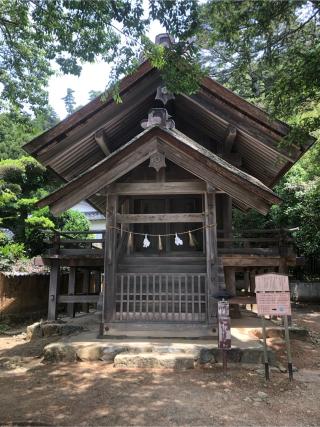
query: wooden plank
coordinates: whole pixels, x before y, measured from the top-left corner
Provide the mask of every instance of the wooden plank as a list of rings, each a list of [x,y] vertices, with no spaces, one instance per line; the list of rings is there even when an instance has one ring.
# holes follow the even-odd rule
[[[240,255],[222,255],[222,259],[224,267],[278,267],[280,264],[280,256],[262,256]]]
[[[186,222],[195,223],[204,221],[204,215],[201,213],[182,213],[168,214],[162,213],[164,214],[117,214],[116,222],[120,224],[137,223],[175,223]]]
[[[157,194],[161,195],[163,194],[167,194],[171,195],[176,194],[203,194],[206,190],[206,186],[204,182],[199,180],[200,181],[191,181],[169,182],[141,182],[121,183],[117,183],[113,184],[110,188],[110,194],[127,195],[151,195],[153,196]]]
[[[99,297],[99,295],[60,295],[58,298],[58,302],[61,303],[73,304],[76,303],[86,304],[93,303],[98,303]]]
[[[59,291],[60,277],[60,264],[58,259],[53,259],[55,260],[51,260],[50,267],[51,265],[50,272],[49,292],[48,309],[48,320],[55,320],[57,315],[57,303]]]
[[[95,141],[103,153],[107,156],[110,154],[110,150],[108,146],[108,143],[106,135],[104,131],[103,130],[99,130],[101,131],[96,132],[94,136]]]
[[[73,295],[75,294],[75,290],[76,272],[76,268],[74,267],[70,267],[68,281],[68,295]],[[68,314],[70,317],[74,317],[75,315],[74,307],[74,303],[69,303],[68,306]]]

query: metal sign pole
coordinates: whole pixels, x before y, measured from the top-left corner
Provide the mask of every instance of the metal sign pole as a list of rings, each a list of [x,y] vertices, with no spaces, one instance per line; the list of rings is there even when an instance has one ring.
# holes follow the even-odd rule
[[[266,334],[266,330],[265,317],[263,316],[261,316],[262,327],[263,335],[263,343],[264,357],[265,373],[265,377],[266,381],[270,381],[269,368],[268,354],[267,347],[267,343],[266,338],[267,338]]]
[[[288,316],[286,315],[285,314],[284,319],[285,337],[287,353],[288,366],[289,380],[292,381],[293,379],[293,371],[292,360],[291,349],[289,333],[288,322]]]

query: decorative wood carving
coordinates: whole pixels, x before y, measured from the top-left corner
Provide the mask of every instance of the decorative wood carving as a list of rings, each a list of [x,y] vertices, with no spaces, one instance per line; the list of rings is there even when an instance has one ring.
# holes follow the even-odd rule
[[[162,102],[165,106],[169,100],[171,100],[175,99],[175,98],[174,94],[167,90],[166,86],[159,86],[157,89],[157,91],[155,99],[158,100],[162,101]]]
[[[161,168],[166,167],[165,157],[163,153],[157,152],[150,156],[150,160],[149,167],[153,167],[158,173]]]
[[[175,123],[170,117],[172,116],[170,116],[165,108],[154,108],[149,111],[148,115],[148,119],[143,120],[141,123],[142,128],[146,129],[153,126],[158,126],[163,127],[167,129],[174,129],[175,127]]]

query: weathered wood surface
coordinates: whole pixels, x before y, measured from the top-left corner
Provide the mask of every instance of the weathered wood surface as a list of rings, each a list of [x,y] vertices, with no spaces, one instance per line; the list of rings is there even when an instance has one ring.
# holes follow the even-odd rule
[[[146,182],[116,183],[110,186],[110,194],[127,195],[157,195],[166,194],[170,195],[179,194],[203,194],[206,190],[206,186],[205,182],[198,180],[200,181],[191,181],[169,182]]]
[[[50,280],[49,284],[49,288],[48,311],[48,320],[55,320],[57,315],[57,298],[59,293],[60,275],[60,263],[59,259],[54,259],[56,260],[51,260]]]
[[[201,213],[176,213],[172,214],[117,214],[117,218],[116,222],[121,224],[134,223],[168,223],[189,222],[191,223],[204,222],[204,215]]]
[[[59,136],[60,135],[69,132],[80,123],[84,123],[98,112],[104,109],[115,102],[114,101],[111,93],[105,102],[101,101],[101,97],[99,96],[76,112],[60,122],[60,123],[34,139],[24,146],[24,150],[31,154]],[[145,61],[135,73],[128,76],[121,80],[120,87],[120,96],[122,96],[145,75],[152,71],[152,67],[149,62]]]
[[[106,212],[106,223],[107,231],[105,235],[105,244],[104,267],[105,274],[104,277],[104,290],[103,309],[104,321],[107,322],[114,318],[115,304],[115,291],[116,281],[115,277],[116,269],[116,254],[117,234],[114,228],[116,225],[116,217],[118,209],[118,197],[114,195],[107,195]]]
[[[42,207],[49,204],[53,213],[57,214],[69,208],[79,201],[87,198],[134,168],[145,160],[154,152],[159,150],[163,152],[168,159],[202,179],[211,185],[225,191],[235,199],[252,207],[265,214],[271,204],[279,202],[279,198],[270,190],[244,173],[238,171],[234,168],[228,167],[219,160],[217,156],[210,155],[210,159],[204,154],[208,152],[204,148],[198,150],[183,140],[179,140],[179,135],[167,130],[156,128],[150,130],[141,134],[136,140],[132,141],[120,150],[81,176],[45,198],[38,202],[38,206]],[[155,136],[159,138],[158,142],[155,141]]]
[[[69,305],[68,306],[75,303],[88,304],[93,303],[97,303],[99,298],[99,295],[82,295],[79,294],[75,295],[59,295],[58,299],[58,303],[66,303]]]
[[[204,322],[206,321],[207,302],[206,279],[206,274],[196,273],[198,274],[186,273],[181,274],[175,273],[162,273],[158,274],[148,273],[117,273],[117,280],[116,303],[116,313],[115,320],[122,321],[147,321]]]

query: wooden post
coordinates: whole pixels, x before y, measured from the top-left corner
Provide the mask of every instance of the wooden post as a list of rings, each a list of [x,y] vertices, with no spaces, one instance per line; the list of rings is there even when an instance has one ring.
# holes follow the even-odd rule
[[[57,314],[57,298],[59,293],[60,273],[60,260],[58,259],[52,259],[51,261],[50,278],[49,289],[48,312],[48,320],[56,320]]]
[[[285,334],[286,346],[287,354],[288,366],[289,380],[292,381],[293,379],[293,369],[292,360],[291,349],[289,333],[288,317],[286,314],[284,317],[284,324]]]
[[[105,269],[104,292],[104,302],[103,306],[104,322],[110,322],[113,318],[115,310],[115,301],[114,301],[116,282],[115,284],[116,244],[116,230],[112,227],[116,227],[116,220],[118,200],[118,196],[109,194],[107,194],[106,213],[106,222],[105,245],[104,267]]]
[[[205,218],[206,232],[206,249],[207,271],[207,318],[208,324],[213,324],[215,319],[217,318],[217,305],[212,297],[213,293],[217,289],[218,277],[218,268],[217,245],[216,211],[215,194],[215,189],[208,185],[205,195],[205,210],[206,214]]]
[[[90,279],[90,270],[86,268],[86,269],[83,270],[83,277],[82,292],[83,294],[88,295],[89,291]],[[82,311],[89,313],[89,304],[87,303],[83,303],[82,306]]]
[[[76,272],[76,267],[70,267],[69,271],[68,284],[68,295],[73,295],[75,294],[75,290]],[[75,304],[73,303],[68,303],[68,315],[71,317],[75,317]]]
[[[262,327],[263,335],[263,346],[264,356],[265,374],[265,379],[268,381],[270,379],[269,372],[269,364],[267,346],[267,342],[266,338],[267,338],[266,332],[265,317],[263,316],[261,316]]]
[[[223,233],[223,237],[226,238],[232,238],[232,198],[226,194],[221,195],[222,207],[222,213]],[[224,245],[226,247],[231,247],[231,243],[229,242],[225,242]]]

